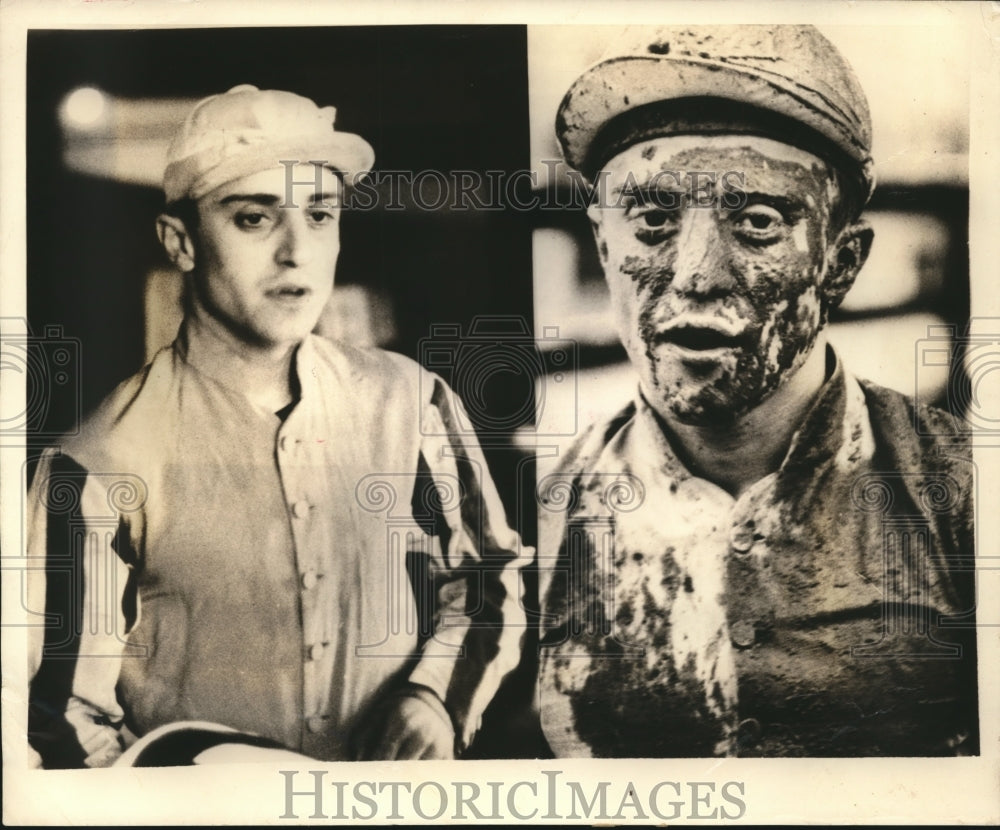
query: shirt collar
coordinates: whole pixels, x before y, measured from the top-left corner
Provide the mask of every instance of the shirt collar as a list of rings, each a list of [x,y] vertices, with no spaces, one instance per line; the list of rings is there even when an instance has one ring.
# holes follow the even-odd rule
[[[189,315],[184,318],[174,344],[175,352],[182,361],[231,391],[244,394],[249,382],[249,376],[245,365],[233,345],[213,335],[194,317]],[[310,334],[297,347],[292,359],[292,369],[298,382],[293,388],[297,385],[298,399],[307,398],[314,383],[315,346],[314,341],[315,336]]]

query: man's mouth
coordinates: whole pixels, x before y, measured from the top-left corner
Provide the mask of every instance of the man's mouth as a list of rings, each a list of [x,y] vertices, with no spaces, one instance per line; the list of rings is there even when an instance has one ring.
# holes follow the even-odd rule
[[[310,293],[310,289],[304,286],[290,285],[281,285],[270,289],[265,292],[266,296],[272,299],[281,300],[292,300],[304,297]]]
[[[738,345],[740,339],[722,333],[714,329],[690,326],[674,329],[664,334],[662,338],[665,342],[672,343],[686,349],[694,351],[704,351],[723,348],[733,348]]]
[[[724,322],[712,322],[691,321],[675,323],[661,330],[657,336],[658,342],[671,345],[688,352],[707,356],[725,350],[740,348],[744,342],[741,330]]]

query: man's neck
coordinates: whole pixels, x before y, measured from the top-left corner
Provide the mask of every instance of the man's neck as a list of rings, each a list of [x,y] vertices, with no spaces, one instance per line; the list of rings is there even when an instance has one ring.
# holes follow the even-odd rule
[[[231,385],[238,384],[238,390],[255,405],[272,412],[277,412],[292,402],[295,394],[292,381],[292,361],[298,343],[270,345],[248,343],[233,332],[195,301],[187,316],[187,324],[191,335],[197,339],[199,350],[214,366],[226,366],[225,378],[219,378]]]
[[[732,424],[722,427],[684,424],[668,417],[665,421],[678,455],[692,473],[718,485],[736,497],[762,478],[778,469],[788,452],[792,439],[826,379],[826,341],[820,337],[805,362],[794,375],[764,402]]]

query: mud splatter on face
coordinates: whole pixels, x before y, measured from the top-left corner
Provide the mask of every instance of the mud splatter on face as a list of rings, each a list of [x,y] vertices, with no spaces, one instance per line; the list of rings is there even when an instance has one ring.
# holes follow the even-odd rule
[[[596,234],[606,253],[605,269],[620,337],[641,378],[646,395],[662,413],[692,424],[727,424],[757,406],[795,373],[809,355],[828,312],[823,280],[832,254],[831,212],[839,196],[835,178],[825,163],[805,151],[762,137],[736,136],[670,136],[632,146],[606,164],[612,193],[618,187],[619,202],[595,209]],[[724,197],[723,183],[732,172],[741,174],[746,200],[734,209]]]

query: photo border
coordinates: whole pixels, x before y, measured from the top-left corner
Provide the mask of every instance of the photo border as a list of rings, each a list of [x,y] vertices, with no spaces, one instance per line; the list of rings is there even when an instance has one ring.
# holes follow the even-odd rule
[[[1000,320],[1000,294],[995,287],[1000,225],[1000,113],[1000,3],[808,3],[733,3],[576,2],[524,3],[292,3],[268,10],[245,2],[96,2],[6,2],[0,9],[0,124],[0,237],[2,241],[0,318],[26,317],[25,180],[25,85],[26,31],[31,28],[113,28],[207,26],[534,23],[621,24],[628,22],[777,22],[831,24],[957,25],[967,28],[973,69],[970,93],[970,280],[972,317]],[[320,770],[331,800],[341,781],[349,793],[358,782],[410,784],[472,782],[490,793],[490,782],[503,782],[503,817],[487,823],[529,822],[591,824],[593,818],[571,816],[562,787],[552,810],[545,787],[557,771],[561,782],[577,781],[589,795],[607,780],[609,813],[626,797],[630,783],[642,803],[657,784],[677,781],[687,804],[675,824],[695,824],[729,818],[731,824],[871,823],[875,824],[1000,823],[1000,626],[983,623],[979,632],[981,755],[970,759],[690,759],[314,763],[299,769],[293,785],[307,789],[311,772]],[[7,824],[286,824],[286,765],[252,764],[166,769],[119,768],[75,771],[29,771],[25,735],[27,668],[18,577],[23,480],[24,448],[4,443],[0,455],[3,543],[3,814]],[[995,510],[1000,449],[977,445],[978,494],[976,534],[980,601],[1000,597],[1000,511]],[[379,824],[408,819],[423,825],[476,820],[472,812],[429,819],[411,811],[392,813],[392,786],[377,794]],[[309,797],[295,796],[296,823],[355,824],[361,819],[333,817],[335,803],[325,802],[322,816],[312,816]],[[708,814],[721,804],[736,812],[733,802],[697,803],[699,794],[718,793],[731,780],[742,783],[742,814]],[[13,410],[24,398],[24,387],[3,376],[3,392]],[[510,787],[524,783],[512,797]]]

